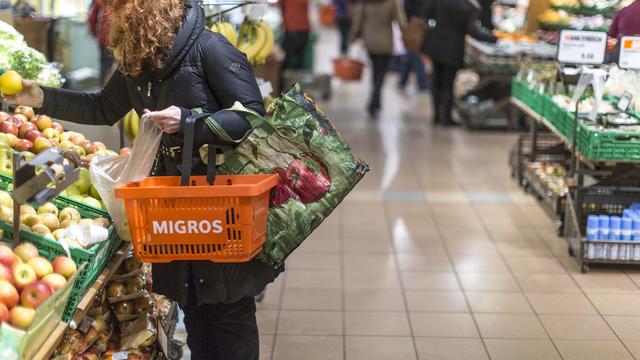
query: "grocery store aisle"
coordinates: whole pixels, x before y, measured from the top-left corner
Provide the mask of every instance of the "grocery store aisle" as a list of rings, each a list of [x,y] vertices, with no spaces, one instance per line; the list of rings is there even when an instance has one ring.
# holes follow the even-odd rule
[[[287,271],[269,288],[257,314],[261,331],[261,360],[362,360],[393,359],[447,360],[504,359],[567,360],[640,359],[640,272],[618,269],[595,269],[583,276],[574,260],[568,257],[566,243],[554,235],[554,226],[539,206],[519,189],[509,175],[506,156],[516,137],[511,134],[433,128],[427,123],[429,101],[423,96],[397,94],[392,78],[387,84],[381,120],[373,122],[365,117],[366,90],[363,84],[336,84],[333,100],[321,105],[358,154],[374,168],[329,219],[312,236],[287,262]],[[331,34],[323,32],[324,41],[332,42]]]

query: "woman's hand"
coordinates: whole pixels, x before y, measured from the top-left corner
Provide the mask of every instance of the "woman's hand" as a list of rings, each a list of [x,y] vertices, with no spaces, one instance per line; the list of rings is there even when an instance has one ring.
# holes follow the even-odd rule
[[[23,80],[23,91],[18,94],[10,96],[8,95],[3,95],[3,102],[9,105],[16,106],[21,105],[30,107],[35,108],[42,108],[44,101],[44,95],[43,91],[34,81],[28,80]]]
[[[161,111],[152,112],[146,109],[144,110],[143,119],[150,119],[161,129],[168,134],[172,134],[176,133],[180,130],[181,118],[182,113],[181,109],[175,106],[170,107]]]

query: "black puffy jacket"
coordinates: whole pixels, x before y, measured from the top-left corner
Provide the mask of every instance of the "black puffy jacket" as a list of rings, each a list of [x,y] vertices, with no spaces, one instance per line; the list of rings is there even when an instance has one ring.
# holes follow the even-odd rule
[[[126,77],[116,72],[102,91],[95,93],[85,93],[67,90],[44,88],[44,105],[38,112],[57,118],[82,124],[111,126],[133,108],[141,115],[144,109],[161,110],[173,105],[181,107],[183,122],[193,109],[198,108],[214,115],[206,121],[215,121],[234,139],[242,139],[250,129],[249,122],[237,113],[226,110],[236,101],[264,115],[262,98],[254,76],[245,55],[239,51],[222,36],[206,30],[204,13],[194,0],[187,0],[184,23],[175,36],[174,45],[164,68],[157,71],[146,71],[136,78]],[[231,303],[245,297],[255,296],[269,283],[273,281],[280,271],[257,260],[242,264],[220,264],[207,261],[177,261],[167,264],[153,264],[153,283],[154,291],[177,301],[182,305],[186,303],[188,286],[195,286],[199,303]],[[181,167],[179,159],[159,153],[154,175],[179,175]],[[195,147],[210,143],[214,140],[221,144],[204,120],[196,125]],[[162,140],[162,147],[182,146],[182,134],[170,135],[164,134]],[[206,168],[195,151],[193,174],[201,175],[206,173]]]

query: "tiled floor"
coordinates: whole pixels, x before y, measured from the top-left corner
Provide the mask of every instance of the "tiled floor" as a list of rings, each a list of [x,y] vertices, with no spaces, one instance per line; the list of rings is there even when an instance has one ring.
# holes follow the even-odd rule
[[[575,260],[568,257],[565,241],[555,236],[553,224],[539,206],[519,190],[509,175],[506,155],[515,138],[513,134],[434,128],[427,123],[429,102],[425,95],[402,95],[394,90],[395,77],[389,79],[385,93],[385,106],[379,122],[365,119],[365,84],[336,84],[333,99],[322,106],[357,154],[371,163],[373,170],[335,212],[287,262],[287,271],[267,289],[265,300],[257,306],[261,334],[261,360],[369,359],[471,360],[480,359],[507,360],[609,360],[640,359],[640,271],[607,268],[581,274]]]

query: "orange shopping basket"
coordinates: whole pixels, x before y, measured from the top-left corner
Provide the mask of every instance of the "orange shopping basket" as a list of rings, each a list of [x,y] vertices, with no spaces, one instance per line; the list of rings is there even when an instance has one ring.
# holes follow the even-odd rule
[[[265,241],[270,191],[278,182],[277,175],[249,175],[215,176],[215,147],[209,144],[207,176],[191,176],[194,128],[195,121],[209,115],[200,114],[186,119],[182,160],[183,168],[181,176],[150,177],[142,181],[121,185],[115,188],[115,196],[124,200],[135,256],[143,262],[165,263],[177,260],[208,260],[216,262],[235,263],[250,261],[260,252]]]

